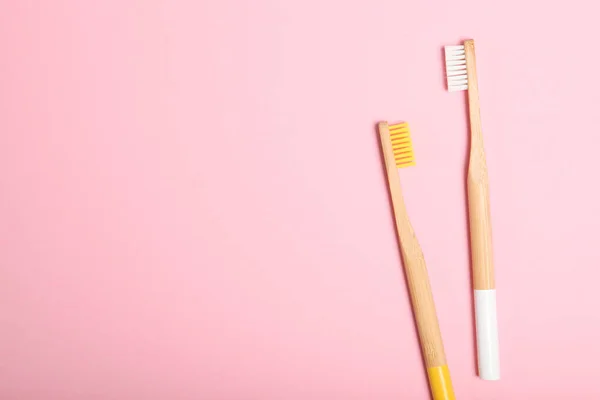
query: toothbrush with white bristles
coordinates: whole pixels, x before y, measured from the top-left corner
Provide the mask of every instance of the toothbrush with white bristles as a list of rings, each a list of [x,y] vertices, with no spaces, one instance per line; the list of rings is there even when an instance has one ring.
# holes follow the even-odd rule
[[[467,91],[470,123],[470,152],[467,179],[470,234],[475,311],[479,377],[485,380],[500,380],[499,352],[496,304],[496,291],[494,275],[491,220],[489,201],[488,175],[482,135],[474,44],[474,40],[465,40],[463,46],[445,46],[445,53],[448,91]]]

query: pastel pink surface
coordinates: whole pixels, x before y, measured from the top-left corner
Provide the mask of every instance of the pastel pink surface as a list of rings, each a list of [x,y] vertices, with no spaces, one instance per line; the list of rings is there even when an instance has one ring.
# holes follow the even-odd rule
[[[0,398],[7,399],[428,399],[428,391],[396,243],[375,128],[379,120],[407,120],[411,125],[418,166],[400,171],[408,208],[427,260],[455,390],[459,399],[600,399],[597,380],[600,332],[597,233],[600,226],[597,110],[600,105],[597,6],[588,0],[565,4],[536,0],[492,2],[375,0],[366,2],[300,0],[204,1],[113,0],[5,1],[0,2],[0,211]],[[491,383],[476,378],[464,180],[467,140],[465,96],[445,91],[442,46],[476,38],[483,124],[491,186],[502,369],[502,381]]]

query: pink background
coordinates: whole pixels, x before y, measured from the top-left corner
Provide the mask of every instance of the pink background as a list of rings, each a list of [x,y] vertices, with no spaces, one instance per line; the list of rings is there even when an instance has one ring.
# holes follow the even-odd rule
[[[0,342],[0,399],[134,399],[283,400],[329,399],[428,399],[428,391],[396,244],[375,127],[377,120],[407,120],[412,126],[417,166],[401,172],[409,211],[427,259],[454,385],[459,399],[597,399],[600,350],[598,208],[600,74],[598,8],[590,0],[558,3],[540,0],[475,1],[219,0],[209,1],[125,0],[4,0],[0,2]],[[464,95],[445,91],[441,46],[469,37],[476,38],[483,122],[491,184],[503,380],[487,383],[476,378],[464,184],[467,136]]]

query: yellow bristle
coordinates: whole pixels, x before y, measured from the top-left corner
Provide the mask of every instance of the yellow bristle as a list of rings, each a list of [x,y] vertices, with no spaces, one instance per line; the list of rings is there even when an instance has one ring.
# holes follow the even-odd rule
[[[402,168],[415,165],[414,153],[412,146],[412,141],[410,137],[410,131],[407,123],[401,123],[389,126],[390,138],[397,168]]]

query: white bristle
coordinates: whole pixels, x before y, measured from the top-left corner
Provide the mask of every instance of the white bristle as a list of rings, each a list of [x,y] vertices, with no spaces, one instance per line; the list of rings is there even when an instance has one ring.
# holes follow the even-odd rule
[[[464,46],[445,46],[445,57],[446,65],[447,85],[449,91],[459,91],[466,90],[468,87],[465,53]]]

